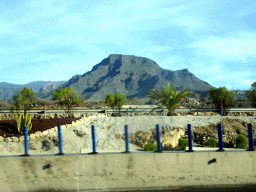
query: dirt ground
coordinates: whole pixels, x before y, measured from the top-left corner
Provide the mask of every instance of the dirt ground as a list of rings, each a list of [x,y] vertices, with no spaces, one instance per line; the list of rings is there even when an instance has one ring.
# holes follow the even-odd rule
[[[222,126],[223,140],[224,144],[224,148],[231,148],[236,147],[235,142],[236,138],[241,134],[247,137],[248,137],[248,123],[242,120],[238,119],[226,119],[219,122]],[[195,127],[195,131],[193,131],[193,141],[198,144],[203,145],[204,145],[206,141],[210,138],[215,138],[218,142],[218,137],[217,124],[212,124],[207,126],[193,127],[194,129]],[[256,131],[255,133],[256,124],[252,124],[253,132],[253,138],[256,138]],[[249,148],[249,139],[248,142],[247,148]]]

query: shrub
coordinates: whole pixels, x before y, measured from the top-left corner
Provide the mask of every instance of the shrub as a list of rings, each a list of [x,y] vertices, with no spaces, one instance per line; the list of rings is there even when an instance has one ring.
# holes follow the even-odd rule
[[[214,89],[216,88],[211,87],[209,93],[211,99],[213,104],[214,104],[216,109],[218,110],[216,111],[222,115],[222,116],[226,116],[229,112],[232,106],[233,107],[235,104],[236,100],[234,95],[234,91],[228,91],[226,87],[221,87],[218,89]]]
[[[178,147],[179,149],[183,149],[188,146],[188,139],[186,139],[180,138],[178,142]]]
[[[247,137],[246,137],[243,135],[239,135],[236,139],[235,144],[236,142],[236,147],[239,148],[247,148],[248,141]]]
[[[206,146],[211,147],[217,147],[218,143],[216,139],[212,138],[211,138],[207,140],[206,145]]]
[[[145,151],[157,151],[157,145],[152,143],[149,143],[145,145],[144,148]]]
[[[256,108],[256,82],[255,82],[250,86],[252,86],[251,90],[247,91],[246,92],[245,94],[247,98],[251,101],[254,108]]]
[[[144,146],[144,150],[147,151],[157,151],[158,149],[157,148],[157,144],[154,144],[152,141],[150,142]],[[162,151],[166,151],[165,150],[162,146]]]

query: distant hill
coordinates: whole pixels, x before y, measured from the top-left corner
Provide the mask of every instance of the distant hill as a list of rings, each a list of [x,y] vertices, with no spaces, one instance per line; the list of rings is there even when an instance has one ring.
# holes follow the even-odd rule
[[[245,95],[245,92],[249,90],[233,90],[235,94],[235,98],[238,99],[243,99],[241,100],[247,99]]]
[[[49,81],[35,81],[27,84],[13,84],[4,82],[0,82],[0,100],[7,99],[11,99],[14,93],[21,90],[25,87],[27,87],[34,91],[35,94],[42,93],[43,87],[45,87],[48,91],[51,89],[51,85],[55,84],[57,88],[66,81],[57,81],[53,82]]]
[[[161,68],[157,63],[150,59],[143,57],[139,57],[131,55],[111,54],[108,58],[103,59],[100,63],[95,65],[92,70],[87,72],[82,75],[76,75],[59,87],[63,88],[71,86],[72,89],[85,99],[101,100],[105,99],[106,95],[112,93],[118,93],[120,92],[126,95],[127,99],[134,98],[139,98],[137,99],[145,98],[149,99],[145,93],[155,89],[160,90],[161,86],[167,87],[168,83],[172,83],[178,91],[188,86],[188,91],[201,94],[201,96],[206,96],[211,86],[210,84],[197,78],[194,74],[185,69],[174,71]],[[50,91],[48,92],[38,93],[37,96],[48,100],[52,99],[52,95]]]

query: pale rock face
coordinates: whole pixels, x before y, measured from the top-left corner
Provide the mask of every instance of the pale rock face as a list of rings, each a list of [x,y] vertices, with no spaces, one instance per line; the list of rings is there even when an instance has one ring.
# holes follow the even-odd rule
[[[161,138],[162,147],[166,146],[170,146],[170,144],[172,148],[174,148],[178,146],[178,142],[180,138],[185,135],[185,130],[177,128],[172,131],[167,132],[163,137],[164,138]]]
[[[57,87],[56,83],[53,83],[51,86],[52,89],[56,89]]]
[[[46,85],[45,87],[44,85],[42,90],[45,91],[47,89]]]
[[[185,134],[185,130],[181,128],[177,128],[171,131],[165,131],[162,134],[160,130],[161,136],[161,138],[160,139],[163,147],[167,146],[168,148],[170,147],[175,148],[178,146],[178,142],[180,138],[182,138]],[[131,134],[131,139],[130,137],[131,142],[140,147],[144,148],[145,145],[152,142],[153,144],[157,145],[156,136],[155,131],[153,130],[150,131],[152,132],[138,131],[134,134]],[[123,137],[124,139],[124,136]]]

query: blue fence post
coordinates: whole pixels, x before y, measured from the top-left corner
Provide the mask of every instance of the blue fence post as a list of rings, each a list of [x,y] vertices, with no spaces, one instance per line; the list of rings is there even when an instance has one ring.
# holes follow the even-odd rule
[[[219,149],[215,151],[222,152],[224,151],[223,147],[224,148],[223,144],[222,135],[222,125],[220,124],[218,124],[217,128],[218,126],[218,133],[219,145]]]
[[[62,137],[61,126],[58,126],[58,130],[59,144],[59,151],[61,151],[57,154],[55,155],[64,155],[62,147]]]
[[[128,125],[125,125],[125,136],[126,150],[125,152],[121,152],[124,153],[131,153],[129,150],[129,136]]]
[[[30,156],[28,153],[28,129],[25,125],[24,130],[24,138],[25,150],[25,154],[23,155],[19,155],[22,156]]]
[[[188,138],[189,144],[188,142],[189,146],[189,150],[186,150],[186,152],[194,152],[194,150],[192,150],[192,138],[193,140],[192,135],[191,124],[189,124],[187,125],[188,133]]]
[[[95,127],[96,126],[92,125],[92,138],[93,148],[93,152],[91,153],[88,154],[98,154],[96,151],[96,138],[95,131]]]
[[[44,119],[46,119],[46,113],[44,108]]]
[[[246,151],[254,151],[254,147],[253,132],[252,125],[250,122],[248,125],[248,130],[249,144],[249,149]]]
[[[162,152],[161,137],[160,131],[159,124],[157,124],[156,127],[157,142],[157,146],[158,150],[156,151],[153,152]]]

